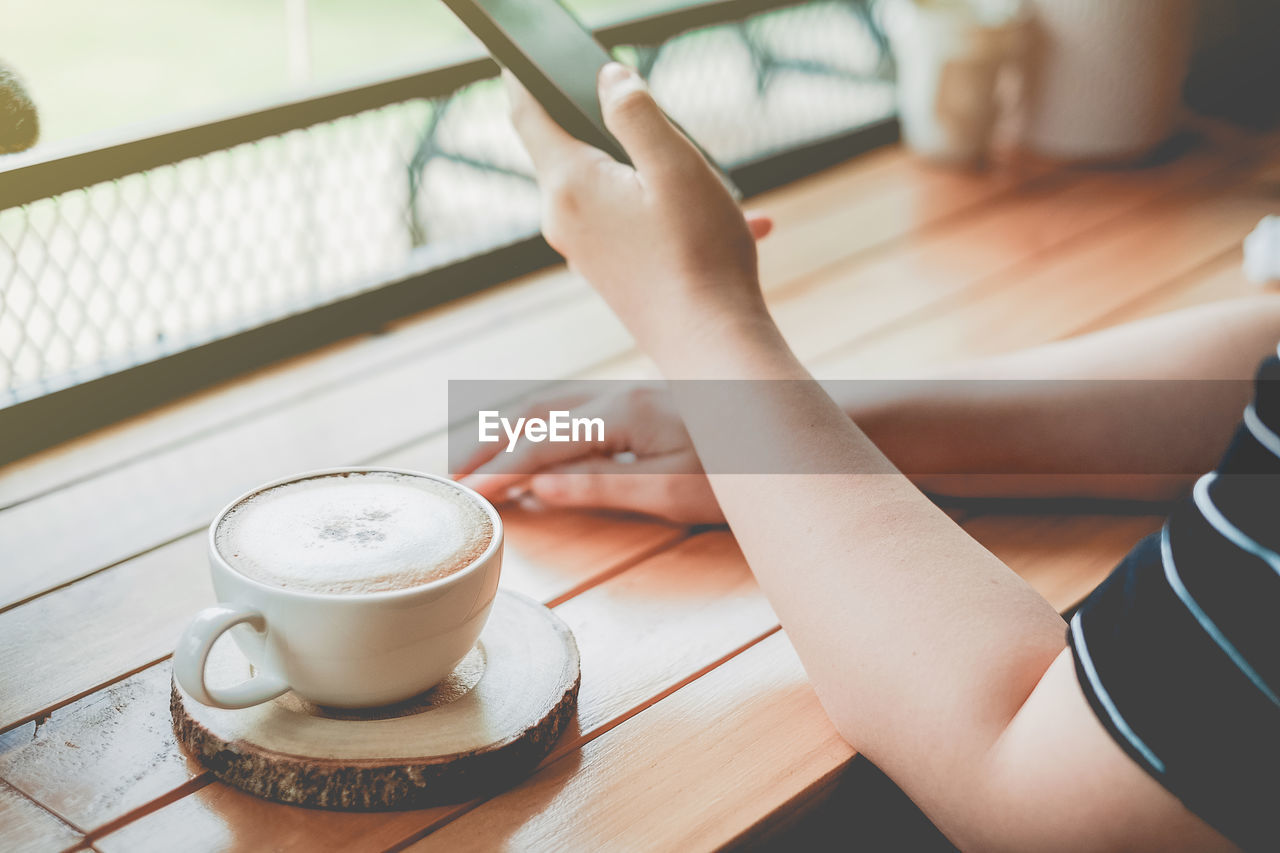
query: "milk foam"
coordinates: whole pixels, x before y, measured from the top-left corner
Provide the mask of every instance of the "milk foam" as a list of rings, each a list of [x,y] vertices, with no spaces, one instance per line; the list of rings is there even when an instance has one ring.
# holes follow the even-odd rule
[[[400,589],[427,583],[465,568],[484,552],[492,540],[494,527],[486,511],[472,498],[436,480],[386,472],[359,472],[300,480],[264,490],[241,502],[223,518],[214,534],[217,550],[236,571],[256,580],[286,588],[329,593],[358,593]]]

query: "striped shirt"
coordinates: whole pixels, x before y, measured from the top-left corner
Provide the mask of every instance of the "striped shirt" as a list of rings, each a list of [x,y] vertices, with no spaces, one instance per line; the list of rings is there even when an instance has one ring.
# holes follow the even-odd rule
[[[1254,399],[1217,469],[1198,480],[1191,495],[1174,509],[1160,531],[1141,541],[1071,617],[1068,634],[1078,677],[1089,703],[1110,734],[1137,763],[1208,823],[1245,849],[1280,850],[1280,358],[1271,357],[1258,370]]]

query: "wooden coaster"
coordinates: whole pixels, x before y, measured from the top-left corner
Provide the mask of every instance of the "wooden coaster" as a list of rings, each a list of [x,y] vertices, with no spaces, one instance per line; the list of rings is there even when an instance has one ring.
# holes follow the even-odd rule
[[[333,809],[368,811],[415,808],[461,801],[514,784],[545,757],[575,711],[580,677],[578,650],[570,630],[549,609],[521,595],[500,590],[485,629],[475,648],[439,686],[406,702],[375,709],[339,709],[316,706],[291,693],[246,710],[213,709],[194,700],[174,682],[171,693],[171,710],[178,743],[222,780],[255,795],[285,803]],[[248,678],[252,669],[233,642],[221,640],[210,655],[206,671],[211,684],[229,684]]]

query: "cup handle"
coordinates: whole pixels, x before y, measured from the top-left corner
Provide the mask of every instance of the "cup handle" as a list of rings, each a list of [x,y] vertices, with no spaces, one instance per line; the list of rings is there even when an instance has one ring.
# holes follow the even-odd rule
[[[265,617],[255,609],[237,604],[223,604],[203,609],[186,628],[175,651],[173,662],[176,680],[185,691],[198,701],[209,706],[226,709],[241,709],[265,702],[286,692],[290,687],[282,680],[261,672],[238,684],[228,687],[210,687],[205,684],[205,668],[208,656],[216,640],[225,632],[237,624],[246,623],[260,633],[266,630]]]

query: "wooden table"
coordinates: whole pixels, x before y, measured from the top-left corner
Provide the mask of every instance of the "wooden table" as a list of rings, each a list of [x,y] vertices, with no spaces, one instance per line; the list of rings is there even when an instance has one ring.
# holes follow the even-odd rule
[[[709,849],[751,839],[823,795],[855,754],[831,728],[730,535],[612,515],[506,511],[509,541],[503,583],[552,605],[576,633],[583,658],[578,720],[534,777],[500,797],[461,806],[375,816],[312,811],[262,802],[220,784],[177,751],[168,723],[169,652],[189,615],[211,601],[202,532],[219,505],[263,480],[310,468],[372,463],[442,471],[447,378],[638,376],[652,370],[600,301],[574,276],[556,268],[196,396],[0,471],[0,842],[4,850],[263,850]],[[1156,169],[1097,172],[1024,167],[976,177],[925,168],[897,149],[882,150],[757,200],[779,223],[761,251],[764,278],[778,322],[821,377],[863,376],[1034,344],[1185,305],[1248,292],[1239,271],[1241,238],[1275,204],[1258,188],[1276,175],[1272,139],[1236,139],[1205,144]],[[968,513],[962,524],[1063,609],[1084,595],[1158,518],[1146,515],[1005,516]]]

